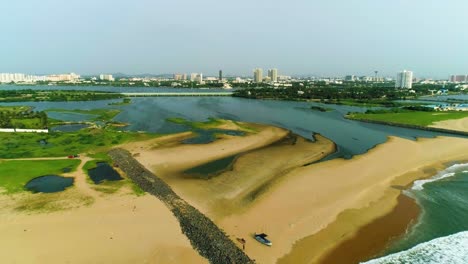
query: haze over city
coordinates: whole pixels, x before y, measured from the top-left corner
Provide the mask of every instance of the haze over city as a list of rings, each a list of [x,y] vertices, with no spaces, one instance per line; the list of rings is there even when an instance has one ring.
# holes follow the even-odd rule
[[[372,75],[374,70],[378,70],[382,76],[394,76],[397,71],[412,69],[418,77],[446,78],[451,74],[467,74],[466,64],[468,37],[463,33],[468,25],[465,15],[468,3],[460,0],[448,1],[370,1],[315,1],[298,0],[288,1],[217,1],[211,0],[191,1],[187,0],[167,1],[92,1],[88,0],[70,1],[47,0],[43,1],[22,0],[8,3],[8,9],[0,18],[3,28],[2,41],[0,72],[24,72],[34,74],[47,74],[61,72],[77,72],[81,74],[113,73],[122,72],[127,74],[189,72],[202,72],[208,75],[216,75],[220,68],[227,74],[238,75],[251,75],[254,67],[279,68],[283,74],[294,75],[340,76],[348,74]]]

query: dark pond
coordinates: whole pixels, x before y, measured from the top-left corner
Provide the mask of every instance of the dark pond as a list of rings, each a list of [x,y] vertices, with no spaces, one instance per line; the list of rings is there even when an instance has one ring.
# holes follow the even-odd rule
[[[104,181],[118,181],[123,179],[118,172],[113,169],[108,163],[103,162],[99,162],[96,164],[96,168],[88,170],[90,178],[95,184],[99,184],[103,182]]]
[[[227,170],[231,168],[234,162],[237,157],[237,155],[233,155],[225,158],[216,160],[187,170],[184,173],[189,176],[198,178],[203,179],[210,179]]]
[[[37,192],[46,193],[51,193],[60,192],[73,185],[74,181],[73,178],[57,176],[58,175],[47,175],[45,176],[37,177],[28,182],[25,186],[26,189],[34,193],[39,193]]]
[[[207,130],[193,130],[196,134],[196,136],[185,140],[182,142],[185,144],[207,144],[212,142],[216,140],[216,134],[222,134],[234,136],[241,136],[245,135],[245,133],[241,131],[231,130],[213,129],[209,129]]]

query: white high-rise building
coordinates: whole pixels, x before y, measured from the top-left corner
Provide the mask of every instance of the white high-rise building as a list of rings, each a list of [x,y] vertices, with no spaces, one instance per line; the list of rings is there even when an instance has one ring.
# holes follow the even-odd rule
[[[263,82],[263,69],[259,68],[255,68],[257,69],[254,69],[254,82],[259,83]]]
[[[269,69],[268,72],[268,76],[270,77],[270,81],[273,82],[278,82],[278,70],[275,68],[271,69]]]
[[[411,89],[412,88],[413,76],[413,72],[404,70],[403,72],[400,72],[397,74],[395,86],[397,88],[407,89]]]
[[[201,73],[191,73],[190,77],[190,81],[193,82],[198,82],[196,83],[202,84],[203,82],[203,74]]]
[[[101,74],[100,76],[100,80],[109,81],[113,81],[115,80],[113,76],[110,74]]]

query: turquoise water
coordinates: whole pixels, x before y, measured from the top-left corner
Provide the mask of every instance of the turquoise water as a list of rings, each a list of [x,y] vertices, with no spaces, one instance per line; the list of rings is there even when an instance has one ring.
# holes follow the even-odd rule
[[[390,256],[367,262],[365,263],[379,263],[379,264],[390,263],[468,263],[468,164],[456,164],[439,173],[429,180],[416,181],[411,189],[405,192],[406,194],[416,199],[422,210],[421,216],[417,223],[413,226],[403,238],[392,244],[385,254]]]

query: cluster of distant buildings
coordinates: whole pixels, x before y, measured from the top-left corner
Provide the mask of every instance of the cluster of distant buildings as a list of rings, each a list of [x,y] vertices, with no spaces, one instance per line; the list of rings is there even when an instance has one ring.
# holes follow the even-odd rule
[[[201,84],[205,83],[204,82],[202,73],[191,73],[190,76],[184,73],[183,74],[179,73],[175,73],[174,75],[173,73],[173,79],[176,81],[185,81],[190,80],[191,82],[195,82]],[[220,71],[220,77],[222,81],[222,71]]]
[[[404,89],[412,89],[413,83],[417,82],[431,84],[446,83],[447,80],[436,81],[432,81],[432,79],[422,80],[415,79],[412,71],[406,71],[398,72],[395,79],[377,76],[378,71],[375,71],[375,76],[362,76],[348,75],[343,78],[317,78],[313,77],[295,78],[288,76],[279,75],[277,68],[268,69],[266,77],[262,68],[255,68],[253,71],[253,76],[245,78],[243,77],[230,78],[229,82],[224,78],[222,70],[219,70],[219,75],[216,77],[206,77],[201,73],[193,73],[189,74],[183,73],[174,73],[172,77],[158,78],[131,78],[127,79],[121,78],[118,80],[127,81],[136,81],[140,80],[147,81],[161,80],[166,81],[174,81],[172,86],[177,87],[181,82],[188,81],[202,85],[209,83],[222,83],[224,88],[230,88],[232,83],[265,83],[275,87],[290,87],[292,82],[304,80],[323,81],[327,83],[341,84],[345,81],[350,82],[388,82],[395,81],[395,88]],[[114,75],[109,74],[102,74],[89,80],[81,79],[80,75],[73,73],[45,75],[29,75],[21,73],[0,73],[0,83],[14,83],[33,84],[37,82],[48,82],[87,83],[99,80],[111,82],[115,81]],[[457,86],[463,90],[468,88],[468,75],[451,75],[448,80],[451,83],[457,83]]]
[[[0,83],[12,83],[10,82],[19,83],[34,83],[39,81],[60,82],[71,82],[76,81],[80,79],[80,75],[74,74],[76,73],[64,74],[45,75],[43,76],[29,75],[21,73],[0,73]]]

